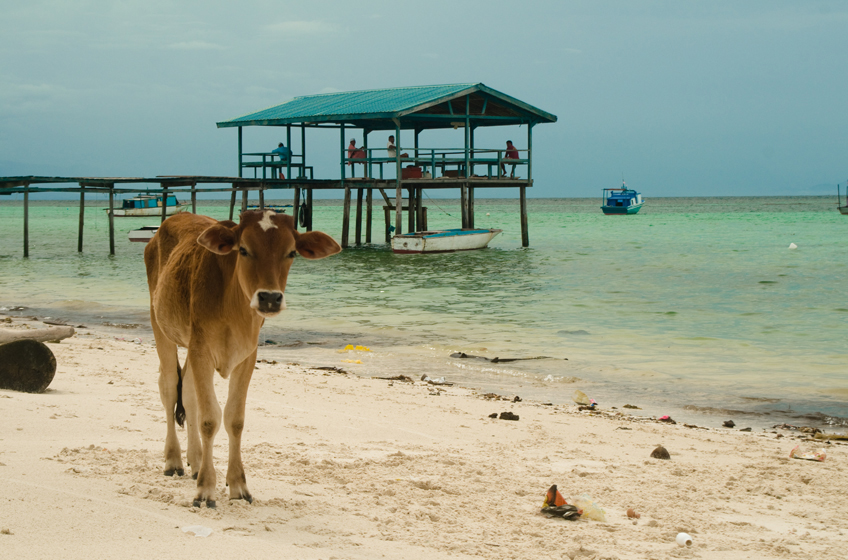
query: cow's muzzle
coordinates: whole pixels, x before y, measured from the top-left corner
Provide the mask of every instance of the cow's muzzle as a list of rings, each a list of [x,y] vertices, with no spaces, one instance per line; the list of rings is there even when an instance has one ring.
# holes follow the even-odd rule
[[[277,314],[286,308],[284,294],[280,291],[257,291],[254,295],[251,305],[260,314],[264,316],[272,316]]]

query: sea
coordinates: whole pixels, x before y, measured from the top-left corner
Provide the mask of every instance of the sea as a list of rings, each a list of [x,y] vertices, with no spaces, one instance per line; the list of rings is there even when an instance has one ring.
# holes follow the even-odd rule
[[[352,246],[336,256],[316,261],[296,259],[286,288],[287,311],[266,323],[260,336],[262,358],[314,367],[336,367],[368,377],[425,376],[507,397],[569,405],[578,389],[596,401],[600,407],[648,416],[668,415],[678,421],[719,428],[726,419],[759,431],[779,424],[848,429],[848,217],[837,213],[834,197],[700,197],[696,198],[650,198],[637,216],[603,216],[599,198],[528,199],[530,248],[522,248],[518,200],[476,199],[475,226],[503,229],[486,250],[436,255],[394,255],[385,241],[382,212],[374,212],[372,245]],[[23,258],[23,202],[0,198],[0,314],[56,320],[103,330],[116,337],[152,342],[142,244],[128,242],[127,231],[158,222],[156,218],[116,218],[116,255],[109,256],[106,198],[90,200],[85,210],[84,251],[77,253],[78,204],[75,200],[30,202],[30,258]],[[425,198],[430,229],[459,227],[459,200]],[[313,227],[341,239],[341,200],[316,201]],[[200,200],[197,212],[225,220],[229,211],[224,201]],[[139,377],[156,377],[157,371],[138,371]],[[369,349],[344,352],[348,344]]]

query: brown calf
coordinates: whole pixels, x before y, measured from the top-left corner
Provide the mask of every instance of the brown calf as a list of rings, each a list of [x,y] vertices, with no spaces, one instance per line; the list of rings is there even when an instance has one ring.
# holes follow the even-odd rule
[[[285,307],[284,292],[289,271],[296,253],[310,259],[319,259],[339,252],[341,248],[332,238],[321,232],[297,233],[292,217],[268,210],[243,212],[239,224],[186,213],[178,214],[166,220],[146,247],[144,256],[151,299],[151,321],[160,361],[159,389],[167,418],[167,434],[165,448],[165,475],[184,474],[180,445],[176,434],[175,421],[181,425],[183,414],[188,422],[187,462],[197,480],[196,507],[205,501],[208,507],[215,507],[216,476],[212,456],[214,439],[221,423],[222,413],[214,391],[214,370],[229,381],[229,392],[222,420],[229,436],[229,460],[226,478],[231,499],[253,500],[247,488],[240,447],[247,391],[255,365],[258,336],[265,319],[279,314]],[[187,359],[181,371],[177,355],[177,346],[187,347]]]

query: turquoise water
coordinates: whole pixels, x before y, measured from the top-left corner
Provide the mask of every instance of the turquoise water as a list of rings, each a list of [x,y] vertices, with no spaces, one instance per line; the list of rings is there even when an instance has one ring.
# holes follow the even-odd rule
[[[638,405],[648,414],[666,414],[712,425],[731,416],[759,427],[784,421],[809,425],[848,418],[848,325],[847,260],[843,248],[848,225],[830,197],[651,198],[636,216],[602,216],[598,199],[530,199],[530,249],[521,249],[517,200],[476,200],[476,226],[503,228],[488,250],[448,255],[393,255],[383,242],[382,223],[374,219],[375,246],[352,248],[324,261],[296,261],[287,289],[288,311],[266,325],[261,338],[277,342],[265,350],[286,360],[315,365],[338,365],[365,375],[430,375],[493,391],[553,402],[569,402],[574,389],[580,388],[605,406]],[[11,313],[65,318],[77,323],[138,325],[131,336],[149,337],[147,290],[142,259],[143,244],[127,242],[126,232],[157,219],[117,218],[116,257],[108,257],[108,223],[101,207],[86,208],[85,252],[76,253],[78,207],[61,202],[38,202],[30,208],[30,259],[22,257],[22,209],[19,201],[0,202],[0,308],[28,307]],[[431,228],[457,226],[459,211],[457,200],[426,200]],[[319,201],[315,211],[314,226],[340,239],[341,207],[337,201]],[[456,351],[488,357],[552,357],[504,364],[449,358]],[[202,200],[198,212],[225,219],[227,207]],[[340,354],[336,351],[349,343],[371,347],[371,353]],[[341,359],[361,359],[363,364],[341,363]]]

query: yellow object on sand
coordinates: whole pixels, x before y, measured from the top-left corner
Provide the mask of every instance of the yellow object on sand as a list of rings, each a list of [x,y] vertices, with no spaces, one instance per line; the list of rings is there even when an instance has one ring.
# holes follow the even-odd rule
[[[343,359],[345,360],[340,360],[345,363],[362,364],[362,362],[363,361],[359,360]]]
[[[340,352],[357,351],[364,351],[371,352],[370,348],[360,345],[356,345],[356,346],[349,344],[344,347]]]

